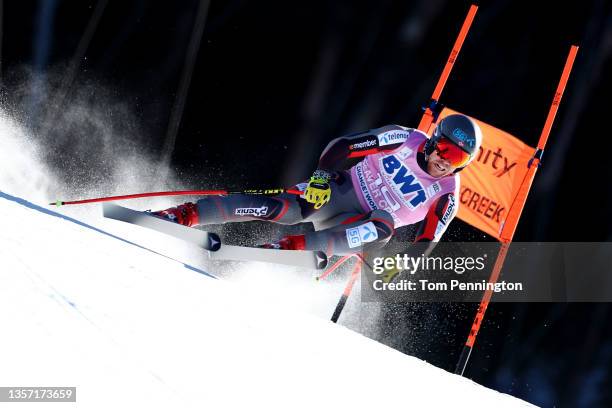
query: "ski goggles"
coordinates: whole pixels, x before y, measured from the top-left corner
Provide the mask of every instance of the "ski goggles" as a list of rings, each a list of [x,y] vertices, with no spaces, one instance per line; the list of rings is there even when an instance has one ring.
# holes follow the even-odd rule
[[[461,167],[467,164],[470,159],[470,155],[459,147],[449,140],[442,137],[435,146],[435,150],[439,156],[443,159],[447,160],[452,166],[457,167]]]

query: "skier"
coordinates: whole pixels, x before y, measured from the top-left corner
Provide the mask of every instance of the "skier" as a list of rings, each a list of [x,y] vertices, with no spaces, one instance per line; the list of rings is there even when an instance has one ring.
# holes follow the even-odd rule
[[[321,155],[317,168],[308,182],[292,187],[304,193],[300,196],[285,193],[276,196],[244,195],[212,196],[153,213],[153,214],[186,226],[191,226],[255,220],[262,220],[283,224],[313,222],[316,231],[300,235],[291,235],[261,247],[288,250],[322,251],[329,255],[342,255],[381,248],[390,240],[396,228],[420,222],[415,242],[437,242],[457,212],[457,197],[460,183],[459,172],[472,161],[479,150],[482,136],[478,125],[465,115],[453,114],[441,120],[437,125],[431,138],[421,131],[396,125],[390,125],[360,133],[338,138],[329,143]]]

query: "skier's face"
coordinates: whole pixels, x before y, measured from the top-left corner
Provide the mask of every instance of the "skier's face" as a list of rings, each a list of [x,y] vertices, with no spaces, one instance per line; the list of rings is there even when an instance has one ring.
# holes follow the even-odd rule
[[[456,168],[450,164],[449,160],[443,158],[439,156],[438,152],[434,150],[429,156],[427,162],[427,172],[432,176],[437,178],[446,176],[454,172]]]

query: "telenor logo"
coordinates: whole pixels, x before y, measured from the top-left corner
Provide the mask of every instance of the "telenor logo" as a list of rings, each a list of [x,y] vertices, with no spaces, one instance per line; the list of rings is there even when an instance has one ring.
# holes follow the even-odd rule
[[[364,241],[369,242],[369,240],[373,240],[376,234],[376,230],[371,228],[369,228],[368,224],[367,224],[363,226],[363,231],[364,229],[365,233],[362,238],[363,240]]]
[[[407,139],[408,135],[407,131],[397,130],[388,131],[378,135],[379,146],[385,146],[390,144],[403,143]]]
[[[350,228],[346,230],[346,236],[348,244],[350,248],[354,248],[369,242],[372,242],[378,239],[378,234],[375,226],[372,221],[357,227]]]

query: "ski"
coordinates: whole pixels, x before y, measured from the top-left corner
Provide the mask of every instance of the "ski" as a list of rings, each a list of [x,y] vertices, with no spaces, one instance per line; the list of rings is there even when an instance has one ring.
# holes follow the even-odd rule
[[[113,219],[129,223],[157,231],[191,243],[199,247],[208,251],[217,251],[221,246],[221,240],[217,234],[211,233],[177,224],[152,215],[146,212],[131,209],[112,203],[105,202],[103,205],[103,217]]]
[[[313,269],[323,269],[327,266],[328,260],[326,254],[320,251],[310,251],[284,250],[257,248],[227,245],[222,245],[218,251],[214,252],[209,252],[209,259],[214,260],[256,261]]]
[[[134,210],[113,203],[105,202],[103,206],[103,217],[133,224],[160,232],[191,243],[207,251],[210,260],[256,261],[313,269],[324,269],[327,265],[327,256],[322,252],[282,250],[235,246],[222,244],[218,234],[208,232],[174,223],[152,215],[146,212]]]

